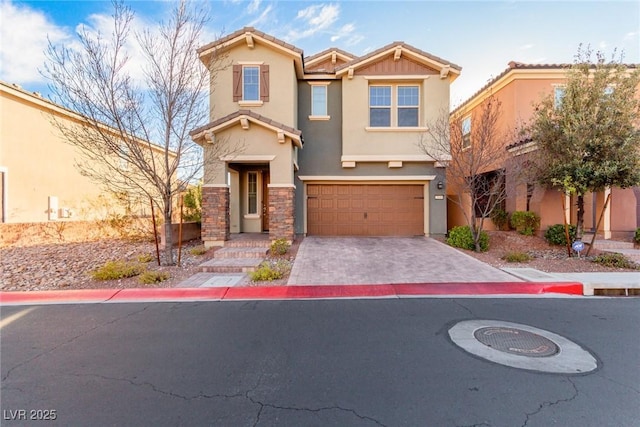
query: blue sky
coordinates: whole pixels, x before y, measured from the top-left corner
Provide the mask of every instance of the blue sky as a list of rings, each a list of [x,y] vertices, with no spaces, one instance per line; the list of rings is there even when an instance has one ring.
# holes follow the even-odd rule
[[[610,55],[614,48],[625,52],[625,62],[640,63],[640,1],[576,1],[566,2],[544,1],[450,1],[446,2],[428,1],[395,2],[385,1],[357,1],[325,2],[308,1],[223,0],[210,2],[212,18],[203,42],[212,41],[215,35],[227,34],[244,26],[251,26],[296,45],[308,56],[330,47],[338,47],[359,56],[394,41],[400,40],[462,66],[462,75],[452,86],[451,102],[455,105],[466,99],[493,77],[503,71],[511,60],[529,63],[571,63],[580,43],[587,44]],[[47,93],[46,83],[37,70],[42,68],[47,37],[56,43],[72,44],[76,27],[81,24],[106,31],[111,8],[110,2],[96,1],[34,1],[0,0],[0,80],[21,84],[25,89]],[[136,28],[143,28],[162,18],[172,3],[165,1],[128,1],[137,15]]]

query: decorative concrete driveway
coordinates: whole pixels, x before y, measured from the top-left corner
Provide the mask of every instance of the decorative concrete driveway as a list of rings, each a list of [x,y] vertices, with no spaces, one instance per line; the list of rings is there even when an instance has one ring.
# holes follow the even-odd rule
[[[421,237],[306,237],[301,243],[288,281],[288,285],[357,284],[426,283],[459,282],[521,282],[522,280],[482,262],[431,238]]]

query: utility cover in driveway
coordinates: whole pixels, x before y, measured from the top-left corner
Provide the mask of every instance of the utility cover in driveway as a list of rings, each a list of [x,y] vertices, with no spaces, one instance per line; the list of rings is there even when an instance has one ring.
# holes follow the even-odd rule
[[[307,230],[309,235],[340,236],[405,236],[424,235],[424,185],[419,185],[309,184],[307,188]]]

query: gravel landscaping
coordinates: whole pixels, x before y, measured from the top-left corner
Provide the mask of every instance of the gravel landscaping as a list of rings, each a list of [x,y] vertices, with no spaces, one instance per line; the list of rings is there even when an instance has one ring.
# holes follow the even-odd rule
[[[142,285],[136,277],[116,280],[100,281],[91,278],[91,272],[102,266],[108,261],[125,261],[138,262],[139,258],[150,254],[155,257],[155,245],[151,242],[137,242],[115,239],[97,241],[27,246],[11,246],[0,248],[1,290],[8,291],[50,290],[57,289],[137,288],[148,287],[173,287],[198,271],[198,265],[212,258],[216,249],[211,249],[200,255],[193,254],[190,250],[201,245],[199,241],[190,242],[183,247],[181,267],[158,267],[155,260],[144,263],[147,269],[169,272],[169,280],[149,285]],[[479,253],[464,250],[463,252],[495,267],[528,267],[547,272],[616,272],[633,270],[605,267],[584,258],[567,258],[566,248],[548,245],[544,239],[538,237],[526,236],[511,232],[490,232],[490,247],[487,252]],[[534,257],[531,261],[524,263],[508,263],[501,258],[506,254],[514,251],[525,252]],[[288,253],[280,258],[293,261],[301,239],[297,239]],[[264,286],[286,284],[287,277],[271,282],[249,283],[249,287],[257,285]],[[599,253],[594,250],[591,258]]]

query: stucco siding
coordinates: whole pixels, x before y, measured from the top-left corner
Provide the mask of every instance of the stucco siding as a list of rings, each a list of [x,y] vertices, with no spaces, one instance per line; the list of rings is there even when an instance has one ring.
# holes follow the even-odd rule
[[[297,86],[293,59],[285,54],[275,51],[256,42],[252,50],[245,44],[239,45],[229,51],[225,63],[228,67],[220,71],[214,71],[216,77],[212,81],[210,98],[211,112],[211,121],[225,116],[243,108],[248,108],[259,114],[291,127],[296,127],[297,121],[296,94]],[[232,64],[246,64],[248,63],[269,65],[269,101],[264,102],[261,106],[254,105],[244,106],[239,102],[233,101],[233,79]]]
[[[49,196],[56,197],[58,209],[71,209],[72,216],[63,220],[89,220],[104,217],[109,209],[115,209],[113,200],[101,189],[88,178],[81,175],[73,165],[80,155],[74,147],[64,142],[59,132],[50,121],[51,117],[46,105],[26,99],[24,95],[16,96],[2,89],[0,104],[1,117],[0,136],[0,164],[5,180],[4,196],[5,200],[5,222],[10,223],[45,222],[49,220]],[[69,120],[64,116],[58,115],[59,120]]]

